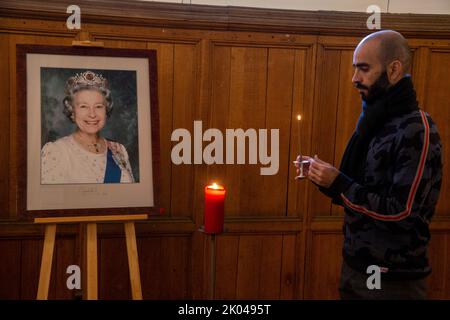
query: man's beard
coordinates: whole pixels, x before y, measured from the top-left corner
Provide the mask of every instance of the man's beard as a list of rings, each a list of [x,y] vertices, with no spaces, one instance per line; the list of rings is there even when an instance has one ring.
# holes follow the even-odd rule
[[[363,85],[359,83],[356,84],[356,88],[361,89],[366,89],[367,91],[367,95],[362,92],[360,92],[360,93],[362,100],[369,104],[374,102],[376,100],[383,96],[387,91],[390,85],[387,74],[386,70],[381,73],[381,74],[375,82],[369,87]]]

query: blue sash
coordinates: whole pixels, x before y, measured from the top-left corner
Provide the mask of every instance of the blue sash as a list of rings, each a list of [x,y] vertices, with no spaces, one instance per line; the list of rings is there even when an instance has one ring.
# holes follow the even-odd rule
[[[107,160],[105,174],[104,183],[120,183],[121,177],[121,170],[119,166],[116,163],[113,158],[111,150],[108,147],[107,154]]]

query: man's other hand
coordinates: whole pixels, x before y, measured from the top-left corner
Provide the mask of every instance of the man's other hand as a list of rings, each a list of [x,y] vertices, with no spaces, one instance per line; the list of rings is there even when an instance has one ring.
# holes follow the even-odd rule
[[[339,170],[332,165],[319,159],[316,154],[313,158],[309,158],[310,164],[307,177],[312,181],[322,187],[329,188],[333,182],[339,174]]]

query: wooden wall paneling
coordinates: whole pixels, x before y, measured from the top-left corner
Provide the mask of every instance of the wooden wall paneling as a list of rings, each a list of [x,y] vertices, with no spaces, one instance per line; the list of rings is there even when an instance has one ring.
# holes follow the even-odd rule
[[[282,267],[282,248],[283,240],[281,235],[241,235],[239,241],[239,246],[236,291],[236,299],[279,299],[280,293],[280,283]]]
[[[211,50],[211,67],[210,80],[211,84],[210,93],[210,110],[208,121],[208,127],[220,130],[224,136],[223,146],[226,148],[225,136],[227,128],[230,128],[228,124],[229,120],[230,98],[231,60],[231,47],[213,43]],[[227,174],[229,165],[225,165],[226,161],[226,152],[224,149],[223,154],[223,164],[213,164],[207,166],[207,172],[206,183],[216,182],[224,185],[227,190],[225,205],[225,217],[236,211],[233,207],[234,202],[232,200],[234,195],[232,191],[230,183],[227,178]]]
[[[155,26],[169,28],[177,28],[212,30],[222,30],[261,31],[282,33],[317,34],[363,35],[368,32],[366,23],[367,17],[366,12],[347,12],[325,11],[314,12],[294,10],[228,7],[220,7],[200,5],[187,6],[180,4],[170,3],[166,4],[136,1],[128,3],[126,7],[112,0],[95,3],[91,1],[82,0],[77,3],[83,8],[83,22],[109,24],[117,26]],[[404,14],[382,13],[383,28],[397,30],[407,35],[415,35],[427,38],[448,38],[450,34],[448,16],[443,14]],[[35,0],[3,1],[1,5],[2,16],[20,18],[30,20],[45,17],[50,20],[66,21],[67,17],[65,2],[54,0],[43,2]]]
[[[101,236],[98,240],[98,296],[100,300],[127,299],[131,299],[131,295],[126,245],[124,237],[115,237]]]
[[[146,49],[147,47],[147,43],[143,41],[122,40],[120,39],[103,39],[101,40],[104,44],[104,48],[115,48],[134,49]],[[91,32],[91,37],[95,39],[96,41],[100,41],[99,36],[96,40],[95,34],[95,32]],[[84,31],[89,31],[89,29],[84,27]],[[124,34],[123,39],[126,39],[126,36]]]
[[[449,104],[450,98],[450,80],[447,73],[450,68],[450,49],[443,50],[435,49],[431,49],[429,56],[426,86],[426,95],[423,107],[425,111],[429,113],[436,124],[438,128],[443,146],[442,153],[442,160],[444,164],[443,173],[443,178],[440,196],[436,211],[436,216],[450,216],[450,199],[448,196],[450,193],[450,183],[449,179],[450,175],[450,150],[447,145],[450,141],[450,130],[449,126],[450,112],[450,108]]]
[[[58,30],[49,28],[43,32],[36,32],[33,34],[25,31],[19,30],[16,32],[11,34],[9,38],[10,39],[10,55],[11,60],[10,61],[12,64],[12,57],[15,61],[16,44],[30,44],[43,45],[66,46],[71,46],[72,42],[75,38],[73,33],[68,33],[66,32],[62,33]],[[42,23],[49,24],[46,21]],[[11,53],[15,53],[13,57]]]
[[[259,284],[258,299],[269,300],[275,300],[280,298],[280,285],[282,280],[283,246],[283,235],[272,235],[270,236],[264,236],[261,242],[262,246],[260,261],[260,269]]]
[[[0,87],[0,114],[3,114],[0,118],[0,127],[3,133],[0,136],[0,144],[4,150],[10,150],[10,100],[9,98],[10,94],[10,85],[9,78],[10,80],[9,38],[9,34],[0,34],[0,83],[3,83]],[[6,219],[10,218],[9,201],[9,171],[10,167],[9,156],[9,152],[0,152],[0,219]]]
[[[203,299],[207,298],[205,286],[207,281],[205,277],[208,275],[208,265],[206,265],[208,256],[205,251],[205,247],[208,242],[206,241],[208,240],[203,233],[199,232],[192,232],[190,240],[190,249],[188,250],[189,260],[189,264],[187,268],[188,277],[186,286],[187,288],[185,298],[199,299]]]
[[[434,232],[433,231],[430,243],[429,256],[429,260],[433,271],[427,280],[428,288],[427,294],[429,299],[450,299],[450,283],[448,282],[449,278],[450,260],[450,246],[449,244],[450,238],[448,233]]]
[[[260,265],[262,250],[262,236],[256,235],[241,235],[239,241],[238,264],[236,290],[236,299],[257,299],[260,291]]]
[[[157,49],[158,95],[159,120],[160,130],[160,181],[158,181],[160,189],[160,202],[161,206],[164,210],[164,215],[171,216],[171,193],[172,171],[171,151],[172,147],[171,136],[173,128],[173,107],[174,85],[174,44],[168,43],[147,43],[147,49]]]
[[[256,219],[251,217],[231,217],[226,220],[225,230],[226,232],[241,233],[251,232],[252,233],[266,233],[277,234],[287,232],[291,233],[300,231],[304,228],[302,219],[295,218],[261,217]]]
[[[225,234],[217,237],[216,260],[216,271],[215,294],[215,298],[224,300],[237,298],[236,291],[238,269],[239,249],[239,243],[240,239],[239,235],[231,234]]]
[[[190,260],[190,252],[192,249],[192,244],[189,235],[168,235],[161,239],[161,259],[157,262],[162,264],[163,268],[163,271],[161,279],[162,283],[162,291],[160,294],[159,299],[188,299],[190,296],[191,290],[188,286],[189,282],[189,275],[188,275]]]
[[[192,248],[190,236],[185,235],[164,234],[159,236],[144,236],[138,238],[138,246],[140,265],[141,280],[144,299],[188,299],[191,295],[191,288],[189,288],[190,255]],[[126,273],[121,276],[129,284],[128,268],[125,260],[123,268]],[[116,296],[114,298],[123,298],[121,294],[120,297]],[[125,297],[126,300],[131,297]]]
[[[314,238],[314,231],[313,226],[319,222],[313,222],[313,218],[312,213],[307,224],[306,223],[306,228],[303,232],[303,237],[301,245],[303,245],[303,261],[301,261],[302,265],[301,279],[298,280],[299,287],[299,291],[298,296],[304,299],[311,299],[312,293],[311,294],[313,272],[312,274],[312,265],[313,253],[312,249]]]
[[[306,271],[306,267],[308,254],[308,243],[310,243],[309,237],[311,236],[310,227],[310,222],[306,221],[310,218],[306,217],[303,221],[304,228],[296,235],[295,240],[294,262],[295,268],[294,290],[294,294],[293,299],[304,299],[305,294],[304,290],[305,288],[307,275]]]
[[[71,265],[77,265],[81,267],[78,262],[75,250],[77,248],[76,243],[76,239],[73,237],[61,237],[58,239],[57,237],[55,255],[54,259],[56,264],[54,272],[55,276],[55,296],[57,300],[66,299],[75,299],[75,289],[71,290],[67,287],[67,278],[73,274],[66,273],[67,267]],[[81,270],[82,273],[84,270]]]
[[[21,298],[20,296],[21,292],[20,289],[21,275],[21,241],[17,239],[13,240],[2,240],[0,242],[0,257],[1,261],[0,266],[0,299],[5,300],[17,300]]]
[[[20,268],[17,268],[21,271],[20,280],[20,299],[25,300],[32,300],[36,299],[42,254],[43,246],[43,239],[25,239],[21,241],[21,251]],[[52,275],[50,282],[49,299],[53,293],[52,291],[54,278]],[[53,266],[52,267],[52,271],[54,271]]]
[[[214,299],[215,297],[217,275],[216,271],[217,265],[217,241],[222,235],[217,235],[203,234],[204,241],[202,246],[203,252],[202,268],[203,276],[200,282],[194,285],[201,287],[201,295],[202,299]]]
[[[328,161],[336,167],[339,167],[343,152],[356,124],[356,121],[361,110],[361,101],[357,92],[353,87],[351,81],[353,74],[352,62],[353,58],[353,51],[357,44],[362,38],[325,36],[321,36],[318,40],[326,50],[335,50],[339,52],[339,58],[336,57],[334,64],[339,66],[337,79],[333,77],[333,80],[337,86],[336,122],[335,126],[334,156]],[[331,204],[331,216],[342,216],[344,208]],[[316,196],[323,197],[315,186],[311,186]],[[319,91],[323,90],[322,95],[327,95],[327,88],[316,89]],[[335,87],[331,92],[335,92]],[[330,108],[330,114],[333,112]],[[327,204],[329,199],[327,198]],[[337,61],[339,59],[339,64]]]
[[[306,180],[300,181],[295,180],[296,173],[296,169],[292,162],[295,160],[298,154],[309,155],[312,124],[312,108],[314,80],[315,62],[313,55],[313,50],[310,46],[308,49],[299,49],[295,50],[294,71],[292,106],[290,118],[290,133],[288,167],[289,175],[288,173],[287,210],[287,216],[294,216],[304,218],[307,208],[307,200],[308,184]],[[297,116],[301,114],[302,120],[299,128]]]
[[[173,104],[172,117],[173,121],[172,126],[174,130],[178,128],[184,128],[191,132],[191,140],[193,149],[194,136],[193,125],[197,115],[195,95],[197,75],[196,60],[197,55],[196,53],[197,47],[192,44],[174,44],[174,71]],[[171,215],[178,216],[192,217],[193,213],[194,181],[194,165],[183,164],[172,166],[171,187]],[[194,155],[192,151],[191,158],[192,164],[194,159]]]
[[[338,232],[318,232],[311,235],[312,241],[309,247],[309,257],[306,268],[305,299],[339,299],[338,288],[342,259],[341,255],[342,241],[342,235]]]
[[[408,44],[410,46],[411,60],[411,64],[410,69],[408,73],[409,73],[411,76],[416,68],[415,63],[417,61],[416,58],[415,58],[418,53],[418,49],[417,47],[413,47]],[[417,95],[417,90],[416,86],[418,86],[414,83],[415,90]],[[412,80],[414,81],[414,79]],[[407,40],[408,42],[408,39]]]
[[[44,234],[43,230],[40,226],[35,224],[23,223],[16,221],[6,222],[0,223],[0,238],[5,239],[22,238],[26,238],[40,236]]]
[[[335,138],[335,153],[333,163],[335,167],[339,168],[343,153],[348,142],[355,129],[357,121],[362,110],[361,105],[361,99],[357,91],[353,86],[351,82],[354,70],[352,66],[353,62],[353,48],[341,49],[340,54],[340,68],[339,89],[337,109],[336,131]],[[332,204],[332,216],[343,216],[343,207]]]
[[[195,109],[195,120],[201,120],[202,126],[201,140],[202,140],[204,131],[208,129],[210,125],[209,117],[211,108],[211,98],[210,94],[211,86],[210,80],[211,64],[211,41],[208,39],[202,39],[197,43],[196,58],[196,85],[194,93]],[[204,187],[208,184],[207,169],[208,165],[203,160],[203,150],[208,142],[204,143],[202,141],[201,164],[195,166],[194,186],[193,191],[193,210],[194,214],[193,219],[197,228],[203,223],[204,193]]]
[[[319,44],[329,49],[342,50],[354,50],[359,42],[363,39],[364,35],[359,37],[354,35],[350,36],[345,36],[321,35],[323,36],[318,36],[317,40],[318,44]],[[371,34],[370,30],[367,30],[366,35]]]
[[[162,240],[162,236],[147,236],[145,237],[139,237],[137,242],[138,246],[140,269],[143,299],[152,300],[160,298],[161,294],[164,290],[163,270],[168,267],[161,261]]]
[[[274,175],[263,175],[259,172],[260,176],[258,180],[260,194],[265,196],[260,196],[258,202],[260,205],[260,214],[266,216],[285,216],[287,208],[287,196],[289,180],[289,170],[292,165],[293,168],[292,160],[293,156],[290,153],[291,125],[293,121],[292,116],[294,88],[295,56],[296,52],[294,49],[282,48],[269,48],[267,60],[267,77],[266,100],[265,124],[264,128],[267,129],[267,154],[271,155],[271,146],[273,142],[271,139],[271,130],[275,129],[279,129],[279,148],[274,152],[278,152],[279,160],[279,165],[278,172]],[[258,136],[258,154],[260,151],[262,142]],[[263,167],[267,167],[270,165],[264,165],[258,162],[259,171]],[[279,187],[274,188],[275,185]]]
[[[426,94],[427,73],[429,58],[429,49],[425,45],[420,39],[407,39],[411,50],[412,57],[410,74],[413,82],[416,93],[417,100],[419,104],[419,108],[424,109]]]
[[[317,64],[317,43],[309,46],[305,53],[297,50],[296,55],[295,70],[294,101],[293,113],[290,119],[294,119],[297,114],[302,114],[301,135],[301,143],[302,149],[299,153],[310,155],[313,141],[314,98]],[[307,249],[310,224],[312,216],[308,201],[312,187],[308,181],[296,181],[291,178],[288,193],[288,216],[300,216],[302,220],[301,232],[296,236],[295,245],[295,260],[294,299],[302,299],[304,295],[306,255]],[[291,138],[291,154],[295,154],[296,144]],[[296,126],[291,126],[291,137],[294,130]],[[295,171],[288,176],[295,176]],[[291,165],[290,170],[295,170]]]
[[[329,48],[322,44],[319,46],[317,59],[318,63],[315,85],[315,95],[313,125],[312,148],[311,156],[318,155],[318,157],[327,162],[333,162],[334,158],[336,123],[336,117],[339,88],[340,66],[341,59],[340,56],[340,51],[334,48]],[[331,201],[319,192],[318,189],[313,187],[310,192],[309,209],[312,216],[327,215],[331,214]]]
[[[191,44],[199,42],[201,39],[205,38],[205,32],[200,30],[190,29],[189,30],[178,28],[169,28],[165,26],[147,25],[148,26],[138,25],[133,26],[129,25],[124,25],[119,28],[113,22],[106,24],[95,23],[91,24],[85,24],[85,29],[88,25],[89,30],[96,40],[102,41],[107,40],[119,40],[134,41],[146,43],[161,44]]]
[[[66,24],[67,16],[59,21],[49,19],[43,15],[40,16],[33,19],[27,19],[23,17],[14,18],[8,17],[0,17],[1,21],[0,25],[5,32],[13,34],[20,34],[34,36],[42,36],[61,37],[74,38],[78,32],[77,30],[68,30]],[[87,26],[87,24],[83,24],[83,28]]]
[[[423,108],[425,104],[426,92],[427,72],[429,57],[429,49],[426,47],[418,47],[415,51],[413,62],[412,61],[413,66],[411,72],[411,74],[414,85],[416,91],[417,99],[419,103],[419,107]]]
[[[446,252],[446,263],[444,269],[443,281],[445,281],[444,299],[450,300],[450,272],[447,270],[450,270],[450,255],[449,251],[450,245],[450,233],[446,233],[446,238],[447,250],[442,252]]]
[[[231,49],[231,68],[229,117],[228,128],[242,128],[244,131],[250,128],[259,129],[265,126],[267,80],[267,64],[268,52],[267,48],[242,47],[234,46]],[[248,164],[248,143],[246,143],[246,164],[236,164],[237,160],[237,147],[235,144],[234,165],[227,166],[228,202],[228,208],[230,215],[238,215],[251,216],[260,215],[264,208],[259,203],[266,195],[261,193],[259,186],[259,165]]]
[[[299,259],[303,260],[302,252],[297,245],[297,240],[301,237],[302,233],[295,234],[284,234],[282,237],[281,264],[280,287],[280,293],[277,299],[286,300],[295,299],[296,282],[297,278],[302,278],[303,265],[298,261]]]
[[[196,167],[195,175],[194,194],[194,201],[193,205],[195,230],[191,235],[191,241],[190,260],[187,271],[189,275],[187,285],[188,291],[187,295],[195,299],[204,298],[206,294],[205,285],[206,282],[205,275],[209,271],[205,264],[206,254],[204,248],[209,239],[204,233],[198,231],[204,220],[204,187],[209,183],[208,172],[209,165],[204,164]],[[196,91],[198,104],[197,117],[201,119],[205,131],[211,124],[211,89],[212,85],[211,80],[213,43],[208,39],[202,39],[199,44],[199,50],[197,50],[197,59],[199,62],[197,66],[199,76],[197,81],[198,85]]]
[[[146,236],[139,239],[138,245],[142,286],[144,299],[190,299],[192,292],[191,286],[200,286],[202,283],[192,283],[190,279],[191,266],[190,268],[192,250],[194,250],[191,239],[189,235],[176,235],[167,234],[159,236]]]

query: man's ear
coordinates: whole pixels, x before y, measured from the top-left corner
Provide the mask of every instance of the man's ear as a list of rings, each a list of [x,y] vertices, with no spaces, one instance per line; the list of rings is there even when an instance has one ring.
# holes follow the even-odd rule
[[[403,66],[400,60],[394,60],[388,65],[387,69],[387,73],[388,79],[391,84],[394,84],[398,82],[403,76]]]

